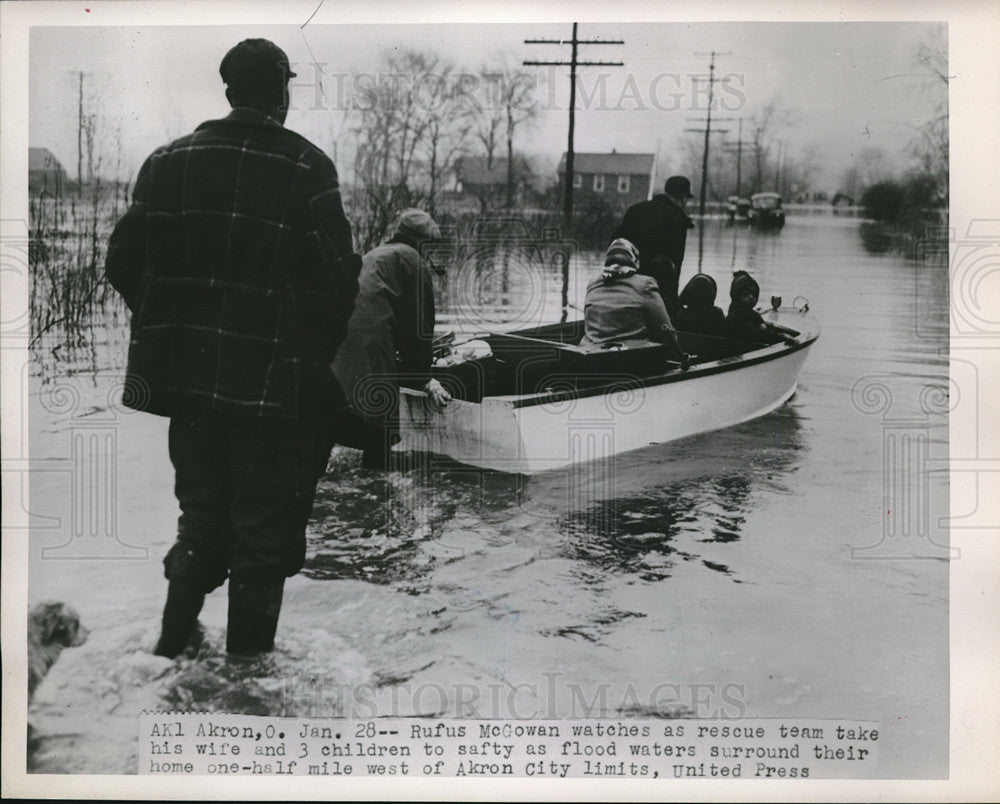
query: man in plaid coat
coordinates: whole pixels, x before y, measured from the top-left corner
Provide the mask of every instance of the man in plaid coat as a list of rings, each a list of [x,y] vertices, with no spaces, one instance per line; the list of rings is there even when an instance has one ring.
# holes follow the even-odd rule
[[[174,658],[189,644],[206,594],[229,578],[228,652],[249,655],[272,650],[285,579],[301,570],[305,554],[305,528],[331,443],[332,415],[347,402],[329,367],[344,336],[354,302],[360,265],[340,197],[336,170],[330,159],[307,140],[283,127],[288,105],[289,64],[284,52],[266,39],[239,42],[223,59],[220,70],[232,111],[226,118],[205,122],[192,133],[156,150],[144,163],[135,182],[133,203],[110,236],[106,274],[133,313],[125,402],[133,408],[169,417],[169,451],[176,475],[175,491],[181,508],[177,540],[164,561],[169,586],[157,654]]]

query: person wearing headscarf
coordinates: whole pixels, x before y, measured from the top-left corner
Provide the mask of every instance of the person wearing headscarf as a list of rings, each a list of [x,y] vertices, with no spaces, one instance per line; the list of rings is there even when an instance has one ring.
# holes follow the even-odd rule
[[[715,305],[717,293],[717,285],[714,279],[707,274],[699,273],[692,277],[680,294],[680,301],[683,306],[676,318],[677,328],[681,331],[720,337],[726,334],[726,318],[721,308]]]
[[[731,303],[726,319],[727,334],[730,338],[755,341],[771,344],[781,341],[793,343],[792,330],[765,322],[762,316],[754,309],[759,299],[759,285],[748,272],[741,270],[734,273],[730,290]]]
[[[639,252],[629,240],[619,238],[612,242],[606,254],[605,264],[600,276],[588,285],[585,301],[583,346],[599,346],[626,339],[643,338],[672,345],[678,359],[686,366],[690,360],[680,347],[674,327],[668,314],[655,278],[639,273]]]
[[[385,468],[390,447],[399,440],[398,429],[399,386],[401,381],[410,387],[424,388],[433,407],[444,408],[452,397],[430,373],[433,357],[435,306],[431,272],[420,252],[421,243],[440,236],[439,227],[428,213],[418,209],[407,209],[402,212],[393,227],[393,235],[388,241],[364,255],[354,311],[348,324],[347,337],[337,354],[333,369],[347,396],[351,409],[338,440],[351,446],[361,446],[365,451],[363,463],[368,468]]]

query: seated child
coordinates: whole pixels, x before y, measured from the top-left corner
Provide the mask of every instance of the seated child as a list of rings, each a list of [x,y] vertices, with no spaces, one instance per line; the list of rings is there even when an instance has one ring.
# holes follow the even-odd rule
[[[720,337],[726,335],[726,319],[722,309],[714,305],[717,293],[717,286],[715,280],[707,274],[696,274],[686,285],[680,295],[680,301],[683,306],[677,316],[676,322],[678,330],[688,332]]]
[[[734,274],[730,290],[731,302],[726,320],[728,337],[735,339],[757,341],[770,344],[779,342],[794,343],[794,338],[789,335],[792,331],[780,326],[765,322],[762,316],[754,309],[759,298],[759,284],[745,271],[738,271]]]

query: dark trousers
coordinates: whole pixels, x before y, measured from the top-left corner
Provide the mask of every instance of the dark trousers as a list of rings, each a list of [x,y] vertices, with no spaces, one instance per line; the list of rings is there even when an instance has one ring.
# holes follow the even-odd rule
[[[354,409],[338,413],[333,425],[333,436],[335,443],[354,448],[363,450],[362,466],[367,469],[382,470],[388,469],[392,462],[392,447],[400,441],[398,417],[380,418],[363,416]]]
[[[205,593],[220,586],[228,574],[245,582],[265,584],[294,575],[303,567],[305,553],[305,529],[312,509],[317,481],[325,467],[331,445],[328,425],[316,419],[267,420],[207,414],[191,418],[171,418],[169,430],[169,454],[175,469],[175,492],[181,511],[178,526],[178,545],[198,556]]]
[[[175,493],[181,509],[176,542],[164,559],[165,573],[170,582],[157,654],[172,657],[181,652],[191,639],[205,595],[220,586],[229,576],[229,603],[227,649],[230,653],[256,654],[271,649],[279,615],[284,579],[299,572],[305,559],[305,530],[312,508],[318,478],[324,469],[331,445],[330,425],[317,419],[265,420],[206,414],[193,417],[172,417],[169,428],[169,454],[175,469]]]
[[[657,255],[644,262],[640,261],[640,272],[651,276],[656,280],[667,311],[672,320],[676,317],[681,308],[679,300],[679,284],[680,270],[669,257]]]

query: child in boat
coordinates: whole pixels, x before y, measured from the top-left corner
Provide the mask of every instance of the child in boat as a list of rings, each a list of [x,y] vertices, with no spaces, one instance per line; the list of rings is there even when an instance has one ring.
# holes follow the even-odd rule
[[[717,293],[717,284],[711,276],[699,272],[686,285],[680,295],[680,301],[683,306],[677,316],[677,328],[681,331],[720,337],[724,337],[726,333],[726,317],[721,308],[715,305]]]
[[[793,331],[764,321],[763,317],[754,309],[759,298],[759,285],[748,272],[740,270],[734,274],[730,290],[731,302],[726,320],[727,332],[728,336],[734,339],[756,341],[771,344],[779,342],[794,343],[794,338],[789,334]]]
[[[630,241],[620,238],[613,241],[608,249],[602,274],[588,285],[585,300],[584,335],[579,345],[600,346],[627,339],[645,338],[672,346],[675,357],[686,368],[691,358],[680,348],[676,332],[668,314],[655,279],[638,273],[639,252]]]

